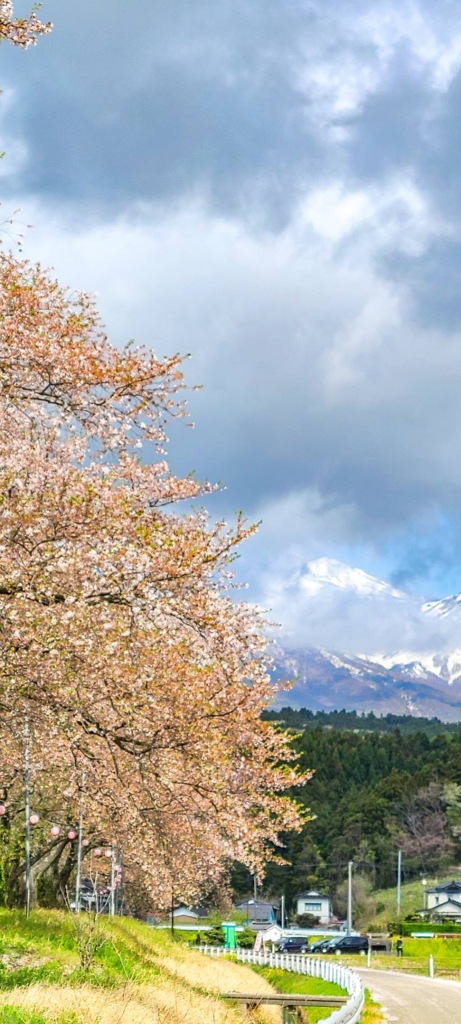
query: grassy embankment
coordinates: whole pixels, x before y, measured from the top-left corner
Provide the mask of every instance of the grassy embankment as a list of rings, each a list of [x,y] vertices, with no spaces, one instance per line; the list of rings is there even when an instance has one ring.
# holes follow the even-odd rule
[[[270,988],[263,978],[256,979],[250,969],[227,961],[213,961],[179,943],[173,942],[168,934],[155,932],[137,922],[102,919],[99,924],[99,948],[89,969],[85,971],[80,968],[76,929],[77,919],[69,915],[45,911],[35,911],[27,921],[22,913],[0,910],[0,1024],[143,1024],[241,1024],[245,1017],[243,1011],[224,1002],[220,997],[221,991],[249,989],[262,992]],[[279,1010],[261,1007],[256,1018],[262,1024],[275,1024],[281,1020]],[[85,928],[85,914],[78,918]]]
[[[248,1017],[245,1008],[225,1002],[219,996],[226,991],[257,992],[271,991],[271,986],[283,991],[295,991],[327,994],[340,992],[337,986],[276,971],[272,977],[255,974],[251,968],[222,959],[216,960],[205,957],[181,942],[174,942],[168,933],[157,931],[135,921],[103,918],[99,923],[98,947],[88,971],[81,968],[76,928],[79,924],[85,930],[89,919],[51,911],[35,911],[27,921],[23,913],[0,910],[0,1024],[242,1024]],[[278,1008],[261,1006],[250,1018],[261,1024],[281,1024],[281,1012]],[[314,1024],[320,1016],[311,1008],[308,1019]],[[364,1018],[364,1024],[378,1024],[379,1018]]]

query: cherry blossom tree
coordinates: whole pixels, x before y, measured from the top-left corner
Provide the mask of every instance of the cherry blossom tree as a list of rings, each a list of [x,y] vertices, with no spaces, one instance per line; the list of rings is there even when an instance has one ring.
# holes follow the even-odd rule
[[[52,27],[50,23],[44,23],[39,20],[38,15],[40,4],[35,4],[27,17],[23,18],[14,16],[13,3],[9,0],[0,0],[0,40],[5,39],[9,41],[13,44],[22,48],[26,48],[34,44],[39,36],[49,33]]]
[[[234,599],[230,569],[239,545],[254,532],[240,518],[232,529],[211,522],[204,511],[190,511],[190,501],[200,499],[211,488],[171,474],[164,456],[165,432],[170,417],[186,416],[180,356],[161,358],[131,344],[121,351],[110,345],[89,296],[67,292],[42,269],[5,253],[0,254],[0,780],[2,791],[0,845],[6,899],[17,897],[24,874],[24,728],[32,738],[30,769],[34,827],[31,865],[33,886],[51,876],[55,892],[66,887],[76,863],[75,828],[84,780],[86,853],[96,856],[102,844],[122,850],[128,880],[159,904],[222,887],[231,859],[238,858],[260,875],[266,859],[278,857],[282,832],[301,827],[302,811],[284,795],[289,787],[310,777],[297,773],[289,741],[259,717],[272,696],[263,620],[255,610]],[[35,5],[27,18],[15,18],[10,0],[0,0],[0,37],[25,48],[52,27],[39,21]]]
[[[170,473],[163,451],[168,418],[186,415],[180,357],[158,358],[148,350],[130,345],[121,351],[110,345],[89,297],[66,292],[40,268],[3,253],[0,257],[0,705],[3,732],[12,737],[14,785],[19,786],[23,722],[32,723],[38,792],[49,808],[49,783],[59,803],[64,788],[76,794],[83,770],[86,778],[87,827],[95,842],[115,842],[124,851],[128,872],[138,875],[158,903],[174,888],[181,897],[198,895],[209,885],[219,886],[233,857],[261,873],[266,859],[278,855],[281,832],[301,826],[301,811],[283,794],[308,777],[297,774],[288,740],[259,717],[272,698],[264,621],[256,610],[235,599],[230,571],[238,546],[254,532],[239,518],[233,528],[210,522],[204,510],[190,511],[190,502],[208,492],[192,478],[179,479]],[[52,845],[49,852],[37,851],[36,874],[53,864]]]

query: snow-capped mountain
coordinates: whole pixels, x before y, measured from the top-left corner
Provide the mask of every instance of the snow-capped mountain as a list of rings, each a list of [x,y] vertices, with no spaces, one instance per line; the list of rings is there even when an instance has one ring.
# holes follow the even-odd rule
[[[300,585],[304,592],[314,596],[329,587],[352,591],[358,595],[366,597],[381,596],[387,596],[397,599],[405,598],[405,594],[386,583],[370,575],[359,569],[351,567],[337,560],[325,558],[321,558],[308,563],[305,571],[300,578]]]
[[[295,684],[289,696],[289,703],[316,709],[340,708],[433,716],[448,720],[461,720],[461,594],[436,601],[406,593],[358,569],[333,559],[321,558],[309,563],[277,583],[272,595],[272,609],[284,625],[279,640],[283,648],[276,675],[294,678]],[[281,703],[288,703],[286,693]]]
[[[398,652],[391,655],[373,656],[371,660],[382,665],[388,669],[404,671],[416,678],[421,678],[429,673],[450,685],[461,679],[461,650],[457,650],[449,654],[419,654],[407,652]]]
[[[412,668],[405,666],[388,668],[373,661],[313,648],[301,651],[279,654],[274,679],[292,680],[293,684],[291,691],[280,691],[273,706],[305,707],[314,710],[326,710],[343,709],[379,714],[409,714],[426,717],[436,717],[445,721],[461,721],[461,681],[456,681],[451,688],[438,676],[424,670],[415,673]]]

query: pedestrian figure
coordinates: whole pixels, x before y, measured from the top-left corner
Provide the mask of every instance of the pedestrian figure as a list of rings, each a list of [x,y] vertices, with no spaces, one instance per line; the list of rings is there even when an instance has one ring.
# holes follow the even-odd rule
[[[200,933],[197,933],[195,940],[195,945],[198,946],[201,944],[201,938]]]
[[[398,938],[396,944],[397,957],[401,957],[403,954],[403,943],[402,938]]]

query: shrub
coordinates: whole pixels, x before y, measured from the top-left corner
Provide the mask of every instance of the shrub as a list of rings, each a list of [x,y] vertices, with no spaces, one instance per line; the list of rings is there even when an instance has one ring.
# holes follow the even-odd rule
[[[224,933],[222,927],[217,925],[204,933],[204,942],[209,945],[219,946],[224,944]]]
[[[242,948],[248,949],[252,949],[254,945],[255,941],[255,932],[247,927],[243,929],[243,931],[237,933],[237,945]]]
[[[320,919],[312,914],[304,913],[296,916],[296,921],[297,925],[301,928],[315,928],[319,923]]]

